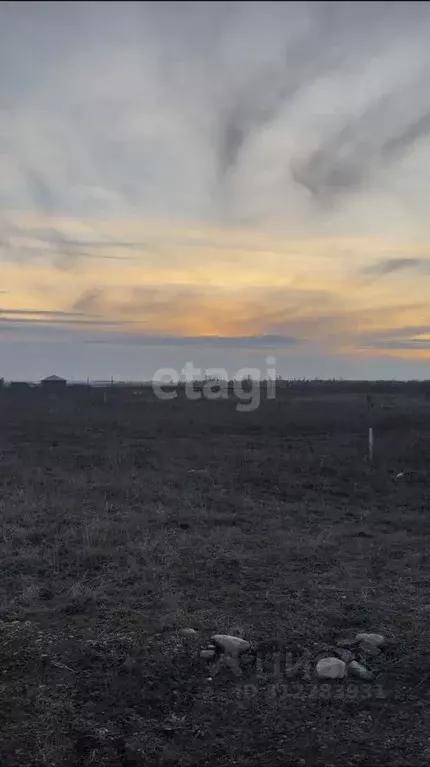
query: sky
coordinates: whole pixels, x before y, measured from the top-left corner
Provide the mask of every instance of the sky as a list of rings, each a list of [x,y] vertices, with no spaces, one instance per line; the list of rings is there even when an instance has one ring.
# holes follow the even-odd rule
[[[268,356],[275,357],[277,373],[286,377],[430,379],[430,47],[430,2],[1,2],[0,7],[0,377],[35,380],[55,372],[72,380],[105,378],[149,380],[164,366],[180,371],[189,362],[202,369],[223,368],[231,379],[244,367],[259,369],[264,378]]]

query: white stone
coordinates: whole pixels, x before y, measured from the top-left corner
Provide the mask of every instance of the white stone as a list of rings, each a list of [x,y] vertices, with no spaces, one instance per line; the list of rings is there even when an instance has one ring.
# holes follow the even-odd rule
[[[346,666],[345,662],[335,657],[326,657],[317,662],[316,671],[317,675],[321,678],[341,679],[346,675]]]
[[[216,634],[211,637],[211,641],[225,653],[233,656],[250,649],[250,643],[242,638],[235,636],[219,634]]]
[[[356,641],[360,643],[362,642],[367,643],[378,647],[384,644],[385,638],[383,635],[375,633],[358,633],[356,636]]]
[[[351,674],[361,679],[368,681],[372,680],[374,677],[373,673],[370,671],[363,665],[355,661],[353,661],[349,664],[348,669]]]
[[[196,636],[198,632],[195,629],[191,628],[182,628],[180,632],[182,636]]]

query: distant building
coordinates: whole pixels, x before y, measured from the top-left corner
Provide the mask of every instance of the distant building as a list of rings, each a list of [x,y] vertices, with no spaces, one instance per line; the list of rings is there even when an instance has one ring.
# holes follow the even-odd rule
[[[48,389],[57,391],[59,389],[65,388],[67,384],[67,380],[55,375],[51,375],[41,381],[41,386]]]

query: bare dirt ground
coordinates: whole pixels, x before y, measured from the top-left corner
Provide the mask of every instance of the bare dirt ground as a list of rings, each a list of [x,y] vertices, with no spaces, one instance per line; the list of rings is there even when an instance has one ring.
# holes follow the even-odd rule
[[[183,396],[170,402],[158,402],[150,391],[139,397],[113,392],[105,405],[99,391],[68,392],[53,399],[37,391],[25,394],[0,391],[0,761],[1,767],[95,765],[118,767],[128,765],[280,767],[408,766],[430,764],[429,694],[430,552],[430,404],[424,396],[401,392],[375,397],[375,462],[366,462],[368,414],[365,395],[316,392],[283,392],[251,413],[237,413],[234,402],[187,401]],[[347,680],[323,685],[311,675],[273,677],[270,666],[257,676],[252,655],[242,663],[240,677],[228,667],[203,660],[198,655],[214,633],[226,633],[238,624],[254,649],[279,643],[299,659],[307,651],[313,667],[339,640],[362,631],[377,631],[387,637],[387,649],[372,662],[376,680],[369,683]],[[196,628],[195,638],[180,635],[184,626]]]

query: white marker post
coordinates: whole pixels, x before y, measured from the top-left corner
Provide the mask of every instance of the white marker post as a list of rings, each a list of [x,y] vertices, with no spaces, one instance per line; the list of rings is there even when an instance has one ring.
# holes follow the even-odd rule
[[[374,453],[374,436],[372,423],[373,423],[373,418],[374,402],[373,398],[371,394],[367,394],[368,420],[369,427],[368,428],[368,457],[369,463],[373,463]]]

